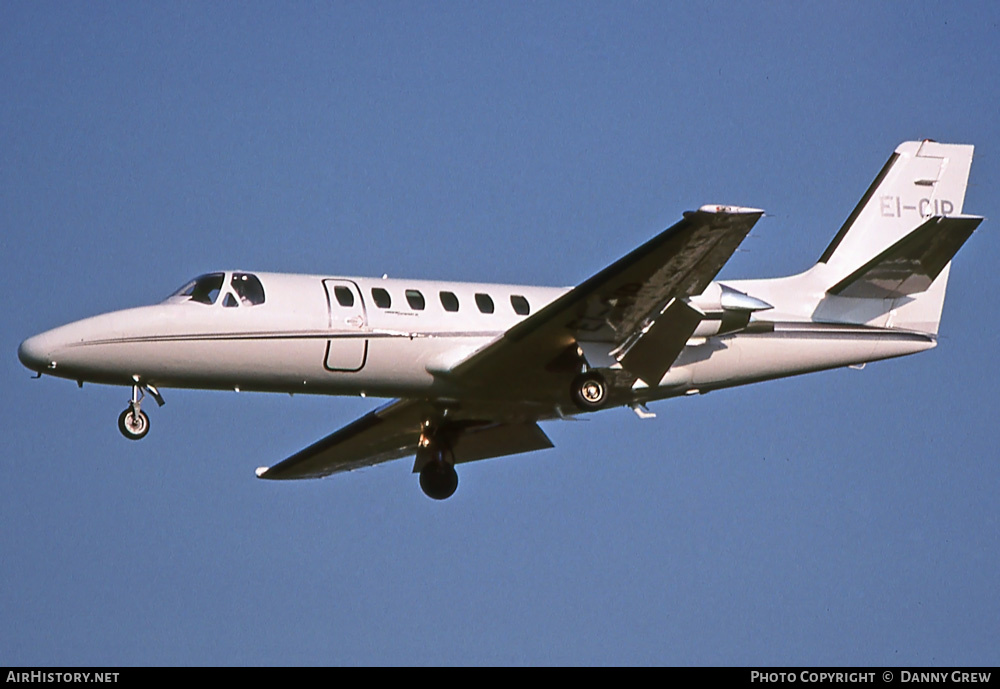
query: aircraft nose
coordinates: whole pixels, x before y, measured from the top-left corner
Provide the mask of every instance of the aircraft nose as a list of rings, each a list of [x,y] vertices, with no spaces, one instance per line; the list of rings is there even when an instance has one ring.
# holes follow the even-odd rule
[[[18,348],[18,357],[23,365],[33,371],[40,372],[45,370],[48,366],[50,362],[50,338],[44,333],[29,338],[23,341]]]

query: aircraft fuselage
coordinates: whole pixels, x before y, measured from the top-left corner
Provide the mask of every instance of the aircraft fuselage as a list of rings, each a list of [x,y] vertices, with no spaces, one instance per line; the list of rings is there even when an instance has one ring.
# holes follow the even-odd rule
[[[210,305],[175,295],[158,304],[113,312],[71,323],[25,340],[18,352],[23,363],[36,372],[79,381],[130,386],[137,382],[164,388],[186,388],[383,397],[443,396],[459,393],[447,376],[451,367],[498,338],[517,323],[569,290],[530,286],[257,273],[267,295],[262,304],[226,306],[224,291]],[[635,385],[631,402],[640,402],[912,353],[935,345],[931,337],[864,327],[816,323],[774,310],[743,332],[694,338],[657,386]],[[766,292],[767,281],[730,281],[732,287]],[[503,389],[478,394],[504,400]],[[224,272],[224,285],[229,283],[236,272]],[[692,299],[705,306],[712,298]]]

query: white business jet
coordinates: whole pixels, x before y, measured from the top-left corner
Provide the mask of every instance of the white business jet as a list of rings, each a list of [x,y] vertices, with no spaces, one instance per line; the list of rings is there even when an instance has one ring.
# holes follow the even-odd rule
[[[315,478],[413,455],[424,493],[443,500],[457,489],[456,464],[552,447],[537,422],[626,405],[645,418],[651,401],[915,353],[935,347],[951,259],[983,219],[961,214],[974,147],[919,141],[900,144],[818,261],[805,273],[777,279],[712,281],[764,212],[752,208],[712,205],[685,214],[678,223],[574,288],[218,271],[196,278],[159,304],[109,313],[62,326],[24,340],[17,354],[24,365],[35,372],[85,382],[131,386],[131,400],[118,421],[124,437],[139,440],[149,431],[149,419],[140,406],[147,393],[162,405],[161,388],[189,388],[397,398],[257,475],[267,479]]]

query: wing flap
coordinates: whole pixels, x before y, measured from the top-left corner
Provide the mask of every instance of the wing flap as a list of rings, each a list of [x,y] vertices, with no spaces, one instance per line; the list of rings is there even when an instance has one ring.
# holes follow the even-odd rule
[[[651,386],[657,385],[666,372],[677,358],[705,316],[700,310],[683,301],[675,299],[624,354],[620,360],[621,365]]]
[[[513,423],[509,424],[492,424],[480,429],[471,429],[459,435],[452,444],[456,463],[463,463],[496,457],[529,452],[553,447],[552,442],[536,423]]]

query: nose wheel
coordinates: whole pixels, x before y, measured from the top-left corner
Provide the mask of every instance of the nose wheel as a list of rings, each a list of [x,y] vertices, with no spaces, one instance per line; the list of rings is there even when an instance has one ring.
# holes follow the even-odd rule
[[[134,410],[131,405],[123,411],[119,417],[118,422],[119,429],[123,436],[131,440],[139,440],[146,436],[150,428],[149,418],[145,412],[135,409]]]
[[[145,396],[145,391],[149,391],[160,407],[164,404],[163,399],[154,386],[135,384],[132,388],[132,396],[129,405],[119,416],[118,425],[120,431],[125,438],[132,440],[140,440],[148,434],[150,427],[150,422],[146,413],[141,410],[141,403]]]

